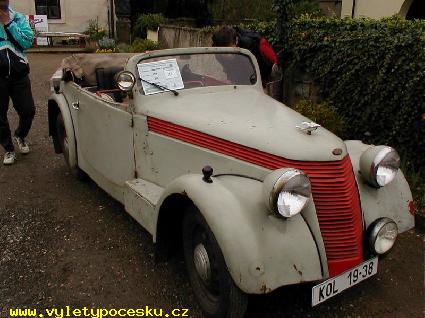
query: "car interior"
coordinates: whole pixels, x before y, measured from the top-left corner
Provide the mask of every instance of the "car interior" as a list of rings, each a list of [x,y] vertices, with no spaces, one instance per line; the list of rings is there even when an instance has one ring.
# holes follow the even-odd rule
[[[73,81],[88,92],[94,94],[108,102],[121,103],[126,103],[126,99],[124,93],[116,86],[115,77],[119,72],[123,70],[129,58],[135,54],[119,53],[115,53],[113,54],[76,54],[66,58],[62,61],[63,79],[66,82]]]

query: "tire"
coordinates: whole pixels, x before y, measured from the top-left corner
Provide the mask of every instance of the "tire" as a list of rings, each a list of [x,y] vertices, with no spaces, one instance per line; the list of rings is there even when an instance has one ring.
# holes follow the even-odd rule
[[[82,181],[87,179],[87,175],[77,166],[73,167],[70,162],[69,157],[69,150],[67,138],[67,135],[63,118],[61,113],[59,113],[56,120],[56,127],[57,139],[62,151],[66,163],[70,170],[72,175],[79,180],[83,180]]]
[[[234,283],[232,278],[229,273],[220,248],[213,234],[205,220],[196,207],[190,207],[185,213],[183,220],[183,248],[186,267],[191,285],[196,298],[200,306],[206,317],[215,318],[241,318],[245,314],[248,302],[248,296],[239,289]]]

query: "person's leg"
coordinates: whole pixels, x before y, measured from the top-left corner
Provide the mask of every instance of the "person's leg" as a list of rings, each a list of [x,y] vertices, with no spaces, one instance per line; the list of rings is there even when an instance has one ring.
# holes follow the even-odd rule
[[[31,89],[31,85],[30,80],[28,76],[21,79],[15,80],[14,79],[10,86],[10,96],[13,102],[13,106],[17,112],[19,116],[19,125],[15,132],[15,136],[24,139],[28,134],[31,128],[32,122],[34,118],[35,114],[35,107]]]
[[[8,79],[0,78],[0,144],[2,145],[6,152],[13,152],[14,148],[11,137],[11,133],[10,128],[8,121],[7,115],[9,104],[9,90]]]

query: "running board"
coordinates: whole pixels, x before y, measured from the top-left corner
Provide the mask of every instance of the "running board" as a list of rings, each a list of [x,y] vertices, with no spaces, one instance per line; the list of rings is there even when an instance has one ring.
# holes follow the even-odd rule
[[[164,189],[148,181],[141,179],[134,179],[126,182],[124,201],[126,211],[140,224],[150,233],[153,235],[156,231],[157,216],[156,207]]]

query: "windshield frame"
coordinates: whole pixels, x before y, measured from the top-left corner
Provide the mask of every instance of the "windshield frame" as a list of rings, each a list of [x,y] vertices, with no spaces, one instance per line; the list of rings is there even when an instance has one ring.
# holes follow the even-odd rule
[[[136,76],[136,83],[135,87],[139,96],[156,96],[154,95],[145,95],[142,88],[141,81],[139,77],[137,65],[148,59],[165,57],[169,57],[185,55],[214,54],[235,54],[247,56],[254,68],[256,73],[256,83],[249,85],[240,85],[232,84],[216,86],[210,86],[194,88],[191,88],[179,90],[179,92],[187,92],[196,89],[218,89],[228,87],[250,87],[262,90],[262,85],[260,72],[258,64],[252,53],[245,49],[229,47],[193,47],[187,48],[168,49],[149,52],[132,57],[128,63],[128,67]],[[157,95],[163,95],[162,94],[155,94]],[[164,91],[165,94],[168,91]]]

